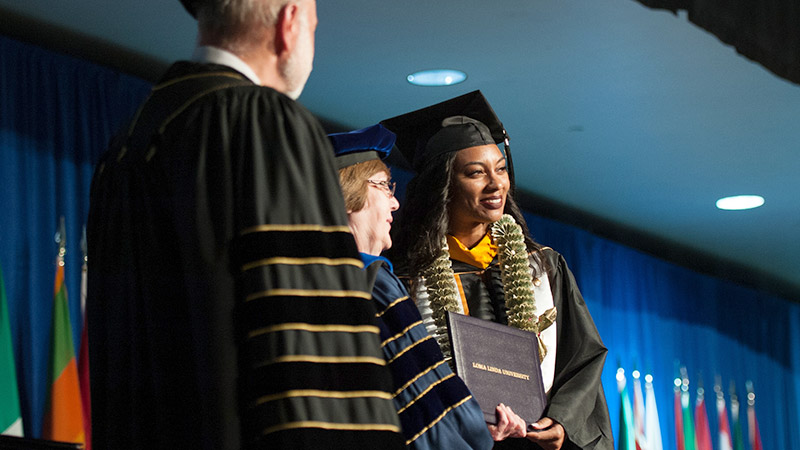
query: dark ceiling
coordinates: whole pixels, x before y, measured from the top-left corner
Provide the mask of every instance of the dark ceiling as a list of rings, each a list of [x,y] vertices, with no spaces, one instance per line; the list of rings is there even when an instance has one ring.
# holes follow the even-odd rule
[[[315,68],[300,101],[320,117],[349,128],[360,127],[476,89],[484,91],[512,138],[519,189],[533,210],[699,269],[769,289],[800,302],[800,125],[800,86],[777,77],[685,19],[684,15],[649,9],[632,0],[580,1],[483,0],[378,2],[371,0],[319,1]],[[4,32],[151,78],[171,60],[189,57],[194,46],[195,24],[176,0],[73,0],[69,2],[0,0]],[[441,67],[461,69],[469,75],[465,83],[443,88],[414,87],[404,80],[413,71]],[[717,198],[738,194],[760,194],[767,200],[763,207],[748,211],[722,211],[715,208]]]

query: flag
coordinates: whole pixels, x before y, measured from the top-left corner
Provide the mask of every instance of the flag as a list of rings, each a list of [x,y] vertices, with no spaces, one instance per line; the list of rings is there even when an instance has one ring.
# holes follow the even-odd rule
[[[66,288],[64,282],[64,257],[65,249],[62,217],[62,226],[59,232],[61,239],[55,279],[49,372],[50,387],[44,419],[43,430],[43,438],[52,440],[84,443],[83,413],[82,409],[76,360],[74,351]]]
[[[733,425],[733,450],[744,450],[744,441],[742,433],[742,427],[739,418],[739,404],[732,382],[731,387],[730,401],[731,407],[731,417]]]
[[[719,432],[719,450],[733,450],[731,437],[731,433],[725,403],[724,396],[721,385],[717,383],[715,390],[717,394],[717,398],[716,402],[718,418]]]
[[[653,380],[652,375],[645,375],[645,435],[649,450],[662,450],[663,446],[658,413],[653,385]]]
[[[674,389],[674,415],[676,438],[676,450],[685,450],[685,440],[684,433],[683,418],[681,390],[682,382],[680,378],[676,378],[674,381],[675,386]]]
[[[684,446],[685,450],[697,450],[697,443],[695,434],[694,423],[692,416],[692,410],[690,406],[690,394],[688,388],[688,381],[683,385],[687,388],[681,391],[681,402],[683,421]]]
[[[634,370],[632,374],[633,378],[633,416],[635,444],[636,450],[648,450],[649,448],[645,439],[644,420],[645,410],[640,378],[640,374],[638,370]]]
[[[681,367],[680,372],[681,376],[675,380],[675,393],[676,397],[675,401],[676,431],[679,435],[677,441],[678,449],[683,450],[697,450],[697,444],[692,416],[692,411],[690,404],[689,381],[685,367]]]
[[[751,450],[763,450],[760,433],[754,407],[755,401],[755,395],[753,391],[752,382],[748,381],[746,384],[748,392],[748,409],[747,413],[748,417],[748,426],[750,446]]]
[[[87,264],[86,231],[84,226],[82,244],[84,257],[83,259],[81,279],[81,289],[80,296],[82,321],[81,342],[79,351],[78,366],[79,384],[80,388],[83,417],[85,444],[84,450],[91,450],[91,411],[88,354],[88,329],[86,321],[86,309],[88,266]]]
[[[713,450],[712,445],[709,424],[704,399],[704,390],[702,387],[697,389],[697,397],[695,407],[695,428],[696,434],[697,450]]]
[[[626,385],[626,381],[623,368],[619,368],[616,375],[617,383],[620,396],[620,413],[618,450],[635,450],[635,434],[633,424],[633,413]]]
[[[24,433],[21,415],[12,340],[4,283],[1,268],[0,270],[0,434],[22,437]]]

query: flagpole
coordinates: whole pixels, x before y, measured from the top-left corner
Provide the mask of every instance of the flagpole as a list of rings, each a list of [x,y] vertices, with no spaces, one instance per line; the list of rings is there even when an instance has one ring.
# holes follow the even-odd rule
[[[731,416],[733,424],[732,436],[733,440],[733,450],[744,450],[744,440],[742,434],[742,430],[741,423],[739,419],[740,405],[736,394],[735,383],[732,379],[730,385],[730,394]]]
[[[624,369],[619,367],[616,374],[617,385],[620,396],[620,406],[619,437],[617,450],[636,450],[636,442],[633,421],[633,413],[626,385],[626,381]]]
[[[648,373],[645,377],[645,434],[649,448],[649,450],[662,450],[663,446],[660,424],[653,383],[653,376]]]
[[[83,255],[82,271],[81,276],[81,290],[80,294],[82,323],[81,338],[78,360],[78,373],[83,419],[85,446],[84,450],[92,450],[91,437],[91,407],[89,365],[88,326],[86,319],[86,307],[88,272],[88,245],[86,233],[86,228],[84,225],[82,233],[81,247]]]
[[[695,413],[695,432],[697,447],[698,450],[713,450],[707,413],[706,409],[704,396],[705,392],[702,381],[702,376],[698,374],[698,387],[696,392]]]
[[[637,450],[649,450],[649,446],[645,434],[644,419],[645,413],[644,400],[641,386],[640,373],[635,367],[632,373],[633,381],[633,416],[634,434]]]
[[[685,450],[685,442],[683,421],[682,402],[682,392],[681,394],[682,380],[679,376],[674,379],[674,398],[673,409],[675,426],[676,448],[678,450]]]
[[[680,371],[681,375],[681,404],[683,420],[682,419],[685,450],[697,450],[697,444],[694,427],[694,422],[692,416],[692,410],[690,406],[690,397],[688,373],[686,367],[681,367]]]
[[[65,263],[66,245],[65,216],[61,216],[59,222],[59,226],[55,235],[55,241],[58,245],[57,264],[59,267],[63,267]]]
[[[748,380],[746,383],[747,397],[748,409],[747,413],[748,417],[748,426],[750,446],[751,450],[762,450],[763,448],[761,440],[760,432],[755,412],[755,395],[752,381]]]
[[[55,238],[59,246],[56,262],[56,270],[53,305],[50,360],[48,371],[50,385],[47,400],[42,431],[42,436],[46,439],[59,441],[84,443],[85,436],[76,362],[68,304],[67,290],[64,282],[66,245],[65,220],[62,215]]]
[[[715,378],[715,384],[714,389],[716,393],[716,403],[718,419],[719,450],[733,450],[731,434],[722,385],[721,376],[717,375]]]

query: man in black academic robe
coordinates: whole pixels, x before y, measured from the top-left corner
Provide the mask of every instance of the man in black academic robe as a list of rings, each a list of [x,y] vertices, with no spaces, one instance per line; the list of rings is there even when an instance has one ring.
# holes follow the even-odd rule
[[[230,49],[216,36],[226,27],[208,28],[209,16],[220,22],[221,7],[213,0],[205,4],[187,2],[186,7],[200,18],[200,46],[193,62],[177,62],[167,71],[127,128],[113,142],[97,166],[92,184],[88,227],[89,261],[88,311],[94,447],[98,449],[190,448],[195,449],[285,448],[401,448],[403,442],[390,396],[391,382],[380,348],[375,316],[359,256],[349,228],[329,142],[317,119],[283,92],[299,95],[296,71],[281,70],[292,56],[302,58],[316,23],[314,0],[285,3],[267,35],[240,30],[246,44],[275,51],[260,59]],[[300,89],[308,74],[300,74]]]

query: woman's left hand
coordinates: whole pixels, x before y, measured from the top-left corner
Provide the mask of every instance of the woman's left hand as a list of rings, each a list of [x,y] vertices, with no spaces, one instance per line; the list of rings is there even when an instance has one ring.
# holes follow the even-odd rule
[[[536,443],[545,450],[560,450],[563,444],[566,436],[565,430],[562,425],[548,417],[544,417],[530,426],[533,431],[527,432],[526,438]]]

